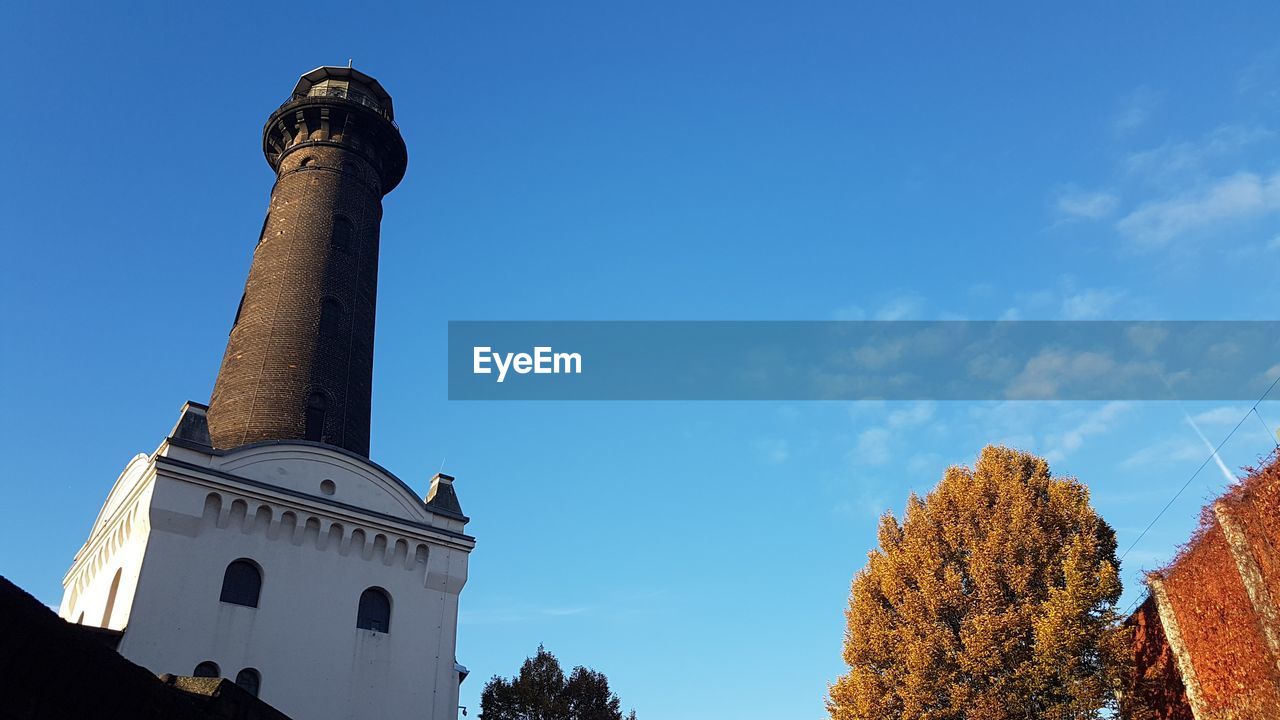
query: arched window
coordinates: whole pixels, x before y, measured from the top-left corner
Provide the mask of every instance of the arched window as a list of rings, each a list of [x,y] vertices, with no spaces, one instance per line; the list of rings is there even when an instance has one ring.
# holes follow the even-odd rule
[[[261,572],[256,564],[246,559],[238,559],[228,565],[224,574],[220,600],[227,603],[256,608],[258,604],[262,581]]]
[[[220,677],[220,669],[217,664],[211,661],[203,661],[198,664],[193,671],[193,677],[210,678],[216,678]]]
[[[253,668],[244,668],[237,673],[235,680],[236,684],[257,698],[259,693],[261,682],[261,675],[259,671]]]
[[[377,632],[388,633],[391,608],[391,603],[388,594],[383,589],[376,587],[370,587],[361,594],[359,601],[357,620],[357,627]]]
[[[305,411],[305,417],[304,440],[322,442],[327,406],[327,399],[323,393],[316,391],[309,394]]]
[[[109,626],[115,603],[121,579],[122,569],[117,569],[110,586],[101,626],[105,628]]]
[[[335,332],[337,330],[342,314],[342,306],[338,301],[332,298],[323,298],[321,305],[321,309],[319,327],[319,331],[323,335]]]
[[[354,225],[347,218],[340,215],[333,215],[331,242],[332,246],[337,252],[347,253],[351,252],[351,248],[354,240],[355,232]]]

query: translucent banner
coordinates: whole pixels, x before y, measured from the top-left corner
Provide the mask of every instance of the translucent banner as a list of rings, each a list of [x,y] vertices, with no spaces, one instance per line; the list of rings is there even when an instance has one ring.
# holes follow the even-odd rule
[[[1266,321],[672,321],[457,321],[448,323],[448,394],[454,400],[1257,400],[1280,371],[1280,322]]]

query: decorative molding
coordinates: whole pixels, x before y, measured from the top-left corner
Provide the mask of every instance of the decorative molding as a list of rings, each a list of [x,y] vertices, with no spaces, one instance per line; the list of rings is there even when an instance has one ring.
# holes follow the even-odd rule
[[[341,520],[275,505],[260,499],[214,491],[205,496],[199,532],[222,531],[262,537],[269,541],[287,543],[297,547],[304,547],[391,567],[398,565],[405,570],[425,570],[430,552],[430,542],[382,531],[372,527],[346,523]]]

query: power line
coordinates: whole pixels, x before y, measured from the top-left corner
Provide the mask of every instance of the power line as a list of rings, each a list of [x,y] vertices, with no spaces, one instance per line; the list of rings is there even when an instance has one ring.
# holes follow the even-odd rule
[[[1183,484],[1139,535],[1120,558],[1121,563],[1134,548],[1178,498],[1205,467],[1217,456],[1220,451],[1251,414],[1255,413],[1259,404],[1265,399],[1280,381],[1279,374],[1259,399],[1239,421],[1231,431]]]
[[[1271,427],[1262,417],[1256,405],[1255,406],[1252,411],[1257,417],[1264,427],[1269,436],[1276,445],[1277,448],[1280,448],[1280,434],[1273,433]]]
[[[1280,381],[1279,374],[1262,395],[1242,417],[1236,425],[1182,485],[1137,537],[1120,558],[1121,563],[1167,511],[1199,474],[1217,456],[1219,452],[1244,423],[1250,415],[1256,415],[1261,422],[1266,426],[1257,408],[1261,404]],[[1140,595],[1122,614],[1126,615],[1145,597]],[[1271,430],[1267,425],[1268,434]],[[1276,447],[1280,447],[1279,441]]]

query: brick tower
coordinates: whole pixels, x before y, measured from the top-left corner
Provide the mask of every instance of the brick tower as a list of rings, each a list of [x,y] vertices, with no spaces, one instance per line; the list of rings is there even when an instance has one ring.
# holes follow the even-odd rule
[[[209,432],[214,448],[226,449],[268,440],[309,440],[335,445],[367,457],[369,450],[372,377],[381,198],[397,185],[406,170],[407,151],[393,117],[391,98],[375,79],[349,67],[320,67],[302,76],[288,101],[271,115],[263,130],[263,151],[277,178],[249,274],[208,409]]]

